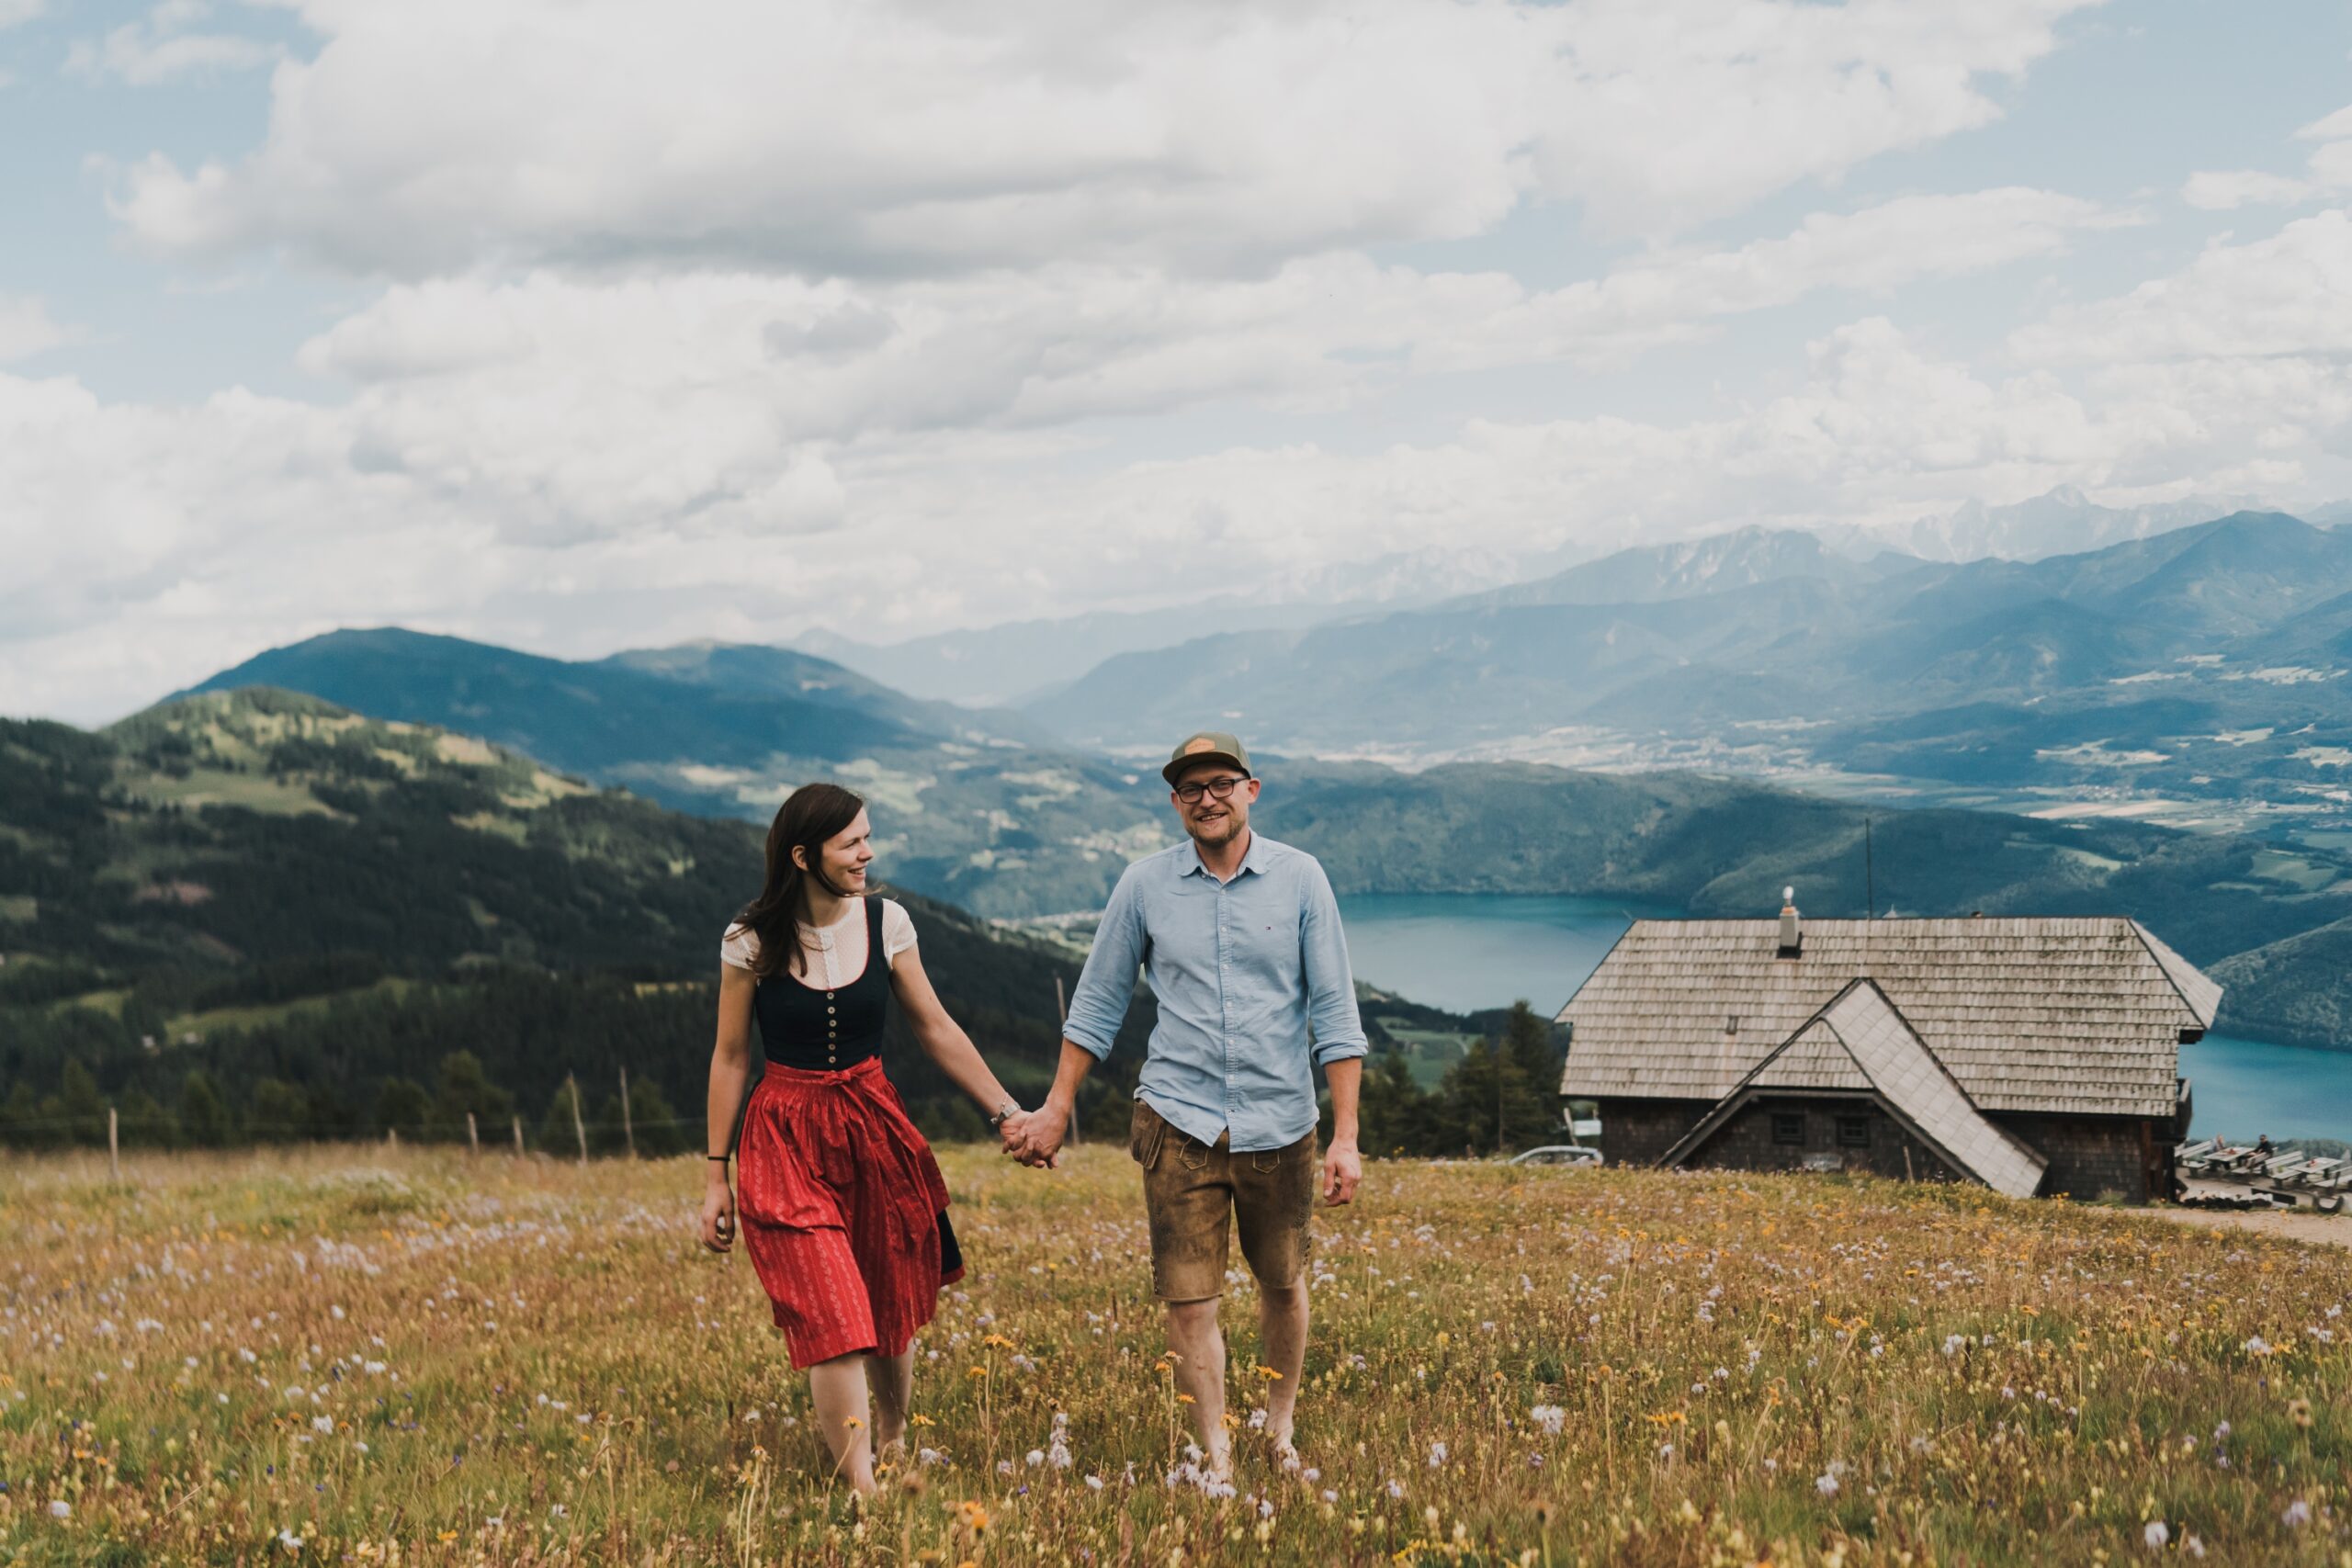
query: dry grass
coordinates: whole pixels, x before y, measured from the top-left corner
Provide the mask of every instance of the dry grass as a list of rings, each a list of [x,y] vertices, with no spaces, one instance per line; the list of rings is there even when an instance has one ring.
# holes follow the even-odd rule
[[[945,1153],[975,1278],[945,1303],[918,1363],[919,1455],[865,1514],[816,1474],[819,1450],[747,1265],[704,1258],[688,1239],[700,1162],[593,1166],[350,1149],[137,1161],[119,1191],[86,1157],[0,1163],[0,1559],[19,1562],[2071,1562],[2209,1553],[2213,1561],[2348,1564],[2352,1255],[2115,1214],[1880,1182],[1378,1164],[1355,1210],[1318,1218],[1315,1337],[1301,1412],[1308,1473],[1286,1476],[1243,1434],[1240,1496],[1220,1500],[1167,1478],[1182,1448],[1147,1281],[1134,1172],[1115,1151],[1090,1147],[1060,1174],[1023,1173],[975,1150]],[[1249,1292],[1228,1299],[1237,1412],[1254,1404]]]

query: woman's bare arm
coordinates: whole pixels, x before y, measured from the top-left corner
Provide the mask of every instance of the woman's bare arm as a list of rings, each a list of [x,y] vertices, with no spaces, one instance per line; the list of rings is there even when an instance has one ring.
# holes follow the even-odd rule
[[[750,1051],[753,1025],[752,999],[757,982],[751,972],[731,964],[722,964],[716,1041],[710,1065],[707,1111],[707,1155],[730,1154],[729,1141],[743,1102],[750,1074]],[[735,1228],[734,1203],[725,1159],[706,1159],[707,1180],[701,1240],[711,1250],[724,1252],[731,1247]]]
[[[963,1030],[947,1013],[927,977],[917,947],[908,947],[891,962],[891,983],[920,1047],[988,1115],[1013,1101]]]

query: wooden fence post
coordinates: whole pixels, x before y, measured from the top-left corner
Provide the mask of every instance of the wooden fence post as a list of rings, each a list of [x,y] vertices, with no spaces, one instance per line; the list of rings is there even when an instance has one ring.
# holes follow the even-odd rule
[[[588,1153],[582,1111],[580,1093],[575,1076],[568,1075],[567,1082],[571,1091],[571,1109],[579,1151],[580,1161],[583,1166],[587,1163]]]
[[[397,1149],[398,1144],[397,1128],[388,1127],[386,1140],[388,1148]]]
[[[629,1103],[628,1073],[625,1066],[619,1068],[620,1101],[628,1156],[634,1159],[636,1153],[634,1145],[633,1125]]]
[[[476,1115],[472,1111],[468,1111],[466,1117],[470,1152],[477,1156],[480,1153],[480,1143]]]
[[[119,1120],[117,1108],[109,1104],[107,1112],[108,1144],[110,1179],[118,1185],[121,1179],[119,1143]]]
[[[524,1134],[519,1114],[515,1114],[512,1119],[513,1141],[515,1154],[519,1158],[525,1155]]]

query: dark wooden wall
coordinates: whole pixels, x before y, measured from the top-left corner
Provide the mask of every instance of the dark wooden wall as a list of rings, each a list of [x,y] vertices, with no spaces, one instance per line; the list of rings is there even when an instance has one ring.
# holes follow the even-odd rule
[[[1801,1168],[1806,1154],[1840,1154],[1845,1168],[1902,1179],[1905,1146],[1911,1151],[1911,1174],[1921,1179],[1952,1179],[1939,1160],[1874,1105],[1865,1101],[1793,1097],[1758,1101],[1742,1111],[1700,1149],[1690,1164],[1731,1168],[1781,1169]],[[2084,1200],[2116,1199],[2137,1205],[2168,1194],[2168,1165],[2174,1128],[2144,1118],[2078,1116],[1993,1112],[1989,1117],[2050,1161],[2041,1193]],[[1707,1113],[1709,1103],[1698,1100],[1606,1099],[1598,1102],[1602,1129],[1597,1143],[1611,1165],[1653,1165]],[[1805,1142],[1796,1146],[1772,1144],[1770,1115],[1775,1111],[1798,1111],[1806,1117]],[[1868,1149],[1841,1148],[1837,1142],[1837,1118],[1840,1115],[1869,1115],[1872,1140]]]
[[[1688,1162],[1692,1165],[1762,1170],[1803,1168],[1807,1157],[1837,1156],[1841,1168],[1900,1179],[1947,1180],[1962,1179],[1928,1147],[1913,1137],[1873,1101],[1857,1100],[1764,1097],[1742,1109],[1703,1143]],[[1804,1141],[1792,1145],[1773,1141],[1774,1115],[1802,1116]],[[1839,1118],[1861,1117],[1870,1140],[1866,1146],[1844,1146],[1838,1140]]]

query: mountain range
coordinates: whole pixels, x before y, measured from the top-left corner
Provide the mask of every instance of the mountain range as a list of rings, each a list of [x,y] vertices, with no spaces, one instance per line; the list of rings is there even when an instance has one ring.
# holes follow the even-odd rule
[[[1749,914],[1776,908],[1780,886],[1793,883],[1805,908],[1839,915],[1891,907],[1907,912],[2140,913],[2199,964],[2251,963],[2287,978],[2233,987],[2230,1007],[2280,1038],[2352,1039],[2352,979],[2312,976],[2352,880],[2352,854],[2225,832],[2187,833],[2128,820],[2058,820],[1982,810],[1916,809],[1874,814],[1875,886],[1862,879],[1867,807],[1734,778],[1681,773],[1593,773],[1531,763],[1464,762],[1418,769],[1267,754],[1259,824],[1320,856],[1340,892],[1577,892],[1700,915]],[[1020,917],[1095,908],[1130,859],[1173,840],[1174,824],[1155,774],[1075,751],[1013,740],[1005,716],[949,712],[863,687],[807,654],[698,645],[574,664],[452,639],[390,631],[334,634],[266,655],[109,732],[142,758],[150,727],[171,735],[192,703],[298,701],[257,682],[302,682],[312,696],[436,737],[435,746],[542,747],[534,767],[616,802],[615,785],[696,815],[763,822],[787,784],[820,774],[842,778],[869,794],[889,882],[989,915]],[[196,766],[172,795],[182,806],[235,807],[264,776],[293,767],[283,750],[246,759],[246,773]],[[1748,581],[1733,594],[1818,590],[1817,581]],[[1645,611],[1683,613],[1727,595],[1655,600]],[[95,912],[62,946],[93,941],[113,923]],[[650,916],[637,915],[628,941],[651,953]],[[454,806],[441,816],[476,834],[478,811]]]
[[[1110,660],[1030,713],[1081,746],[1136,752],[1193,715],[1214,710],[1237,729],[1295,751],[1407,761],[1511,755],[1625,766],[1692,765],[1771,776],[1874,777],[1888,798],[1925,786],[1957,803],[2055,807],[2152,796],[2181,820],[2300,836],[2352,830],[2342,772],[2352,760],[2352,531],[2316,528],[2284,514],[2243,513],[2076,555],[1939,563],[1886,552],[1859,562],[1803,534],[1751,530],[1690,545],[1631,550],[1533,582],[1413,610],[1192,640],[1168,654],[1131,653]]]

